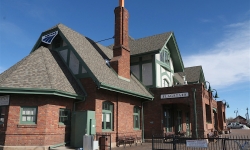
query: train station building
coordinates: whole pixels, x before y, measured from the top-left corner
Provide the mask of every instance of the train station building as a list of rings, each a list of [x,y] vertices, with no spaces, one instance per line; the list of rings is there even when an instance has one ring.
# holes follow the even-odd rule
[[[82,147],[82,135],[110,134],[112,146],[115,146],[119,135],[135,135],[143,139],[150,139],[153,134],[167,132],[177,133],[183,131],[188,136],[194,136],[203,137],[212,130],[221,130],[225,128],[225,106],[223,102],[215,100],[213,93],[208,89],[201,65],[185,68],[181,56],[174,33],[168,32],[138,39],[134,39],[128,35],[128,12],[124,7],[124,3],[115,8],[115,29],[114,44],[106,47],[62,24],[57,25],[41,33],[30,54],[4,72],[0,74],[0,147],[13,149],[38,148],[36,147],[48,148],[54,145],[62,145],[67,143],[75,147]]]

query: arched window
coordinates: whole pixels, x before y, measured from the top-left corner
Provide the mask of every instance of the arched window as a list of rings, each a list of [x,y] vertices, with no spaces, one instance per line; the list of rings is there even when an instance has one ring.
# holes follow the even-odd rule
[[[134,106],[133,118],[134,128],[135,129],[140,129],[140,108],[138,106]]]
[[[110,101],[106,101],[102,103],[102,129],[105,130],[112,130],[113,120],[113,103],[109,102]]]
[[[167,79],[163,79],[162,83],[162,87],[169,87],[169,81],[168,83]]]

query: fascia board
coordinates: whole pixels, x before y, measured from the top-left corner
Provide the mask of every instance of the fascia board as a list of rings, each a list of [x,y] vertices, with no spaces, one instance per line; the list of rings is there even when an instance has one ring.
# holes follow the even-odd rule
[[[81,100],[85,100],[85,98],[86,97],[75,94],[70,93],[57,90],[49,89],[42,89],[20,88],[14,88],[0,87],[0,93],[5,93],[22,94],[27,94],[44,95],[54,95],[64,97],[75,99]]]
[[[130,91],[129,91],[116,87],[103,83],[100,83],[99,88],[111,91],[113,91],[124,94],[133,96],[141,98],[152,101],[154,97],[142,95],[142,94],[137,93]]]

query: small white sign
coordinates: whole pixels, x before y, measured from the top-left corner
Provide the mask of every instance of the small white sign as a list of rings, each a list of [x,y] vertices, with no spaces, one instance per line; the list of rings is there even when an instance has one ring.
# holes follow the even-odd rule
[[[187,92],[183,92],[185,93],[179,93],[167,94],[163,94],[161,95],[161,99],[174,98],[184,97],[188,97],[189,95],[189,93]]]
[[[9,95],[5,95],[7,96],[0,96],[0,106],[9,105]]]
[[[206,139],[202,140],[186,140],[186,143],[187,147],[196,147],[203,148],[207,148],[208,144]]]

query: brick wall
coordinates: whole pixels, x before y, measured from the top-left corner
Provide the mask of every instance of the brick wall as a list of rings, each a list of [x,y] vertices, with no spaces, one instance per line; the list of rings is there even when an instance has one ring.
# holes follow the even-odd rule
[[[56,96],[36,95],[24,95],[10,94],[10,102],[6,129],[5,136],[5,141],[4,146],[38,146],[53,145],[65,142],[65,141],[69,141],[70,133],[70,126],[61,126],[58,124],[59,120],[59,109],[62,108],[73,109],[73,100],[71,99]],[[19,123],[20,119],[20,106],[38,106],[37,114],[37,125],[23,125]]]
[[[181,109],[185,113],[189,112],[190,113],[190,117],[191,129],[192,135],[195,135],[195,126],[194,121],[195,123],[194,106],[193,93],[192,88],[196,88],[195,98],[196,96],[196,100],[197,122],[197,128],[198,136],[201,137],[206,136],[204,126],[206,126],[205,123],[205,109],[204,111],[205,101],[206,97],[203,96],[204,90],[203,85],[201,84],[193,84],[191,85],[187,85],[171,87],[161,88],[157,88],[151,89],[154,95],[154,101],[146,103],[145,103],[144,107],[145,113],[145,138],[151,138],[152,134],[155,134],[162,133],[163,125],[162,121],[163,115],[163,105],[170,106],[174,109],[172,110]],[[188,92],[190,96],[186,97],[178,98],[165,99],[161,99],[161,94],[163,94],[184,93],[182,92]],[[183,122],[183,128],[185,131],[186,124],[184,119]],[[184,114],[182,114],[182,117],[185,118]],[[176,131],[175,127],[172,131]],[[176,124],[176,120],[172,120],[175,122]]]
[[[102,103],[106,101],[112,102],[113,106],[114,106],[113,113],[113,130],[109,132],[112,136],[112,143],[114,144],[116,141],[117,134],[123,133],[128,134],[136,134],[141,137],[141,130],[135,130],[133,127],[133,110],[134,106],[139,106],[141,109],[141,103],[142,99],[127,95],[115,92],[102,89],[98,89],[96,85],[91,78],[83,78],[85,79],[81,79],[81,82],[86,91],[88,95],[85,101],[86,102],[78,103],[76,109],[79,110],[94,110],[96,114],[96,132],[101,133],[105,131],[102,131]],[[142,125],[142,122],[139,124]]]

